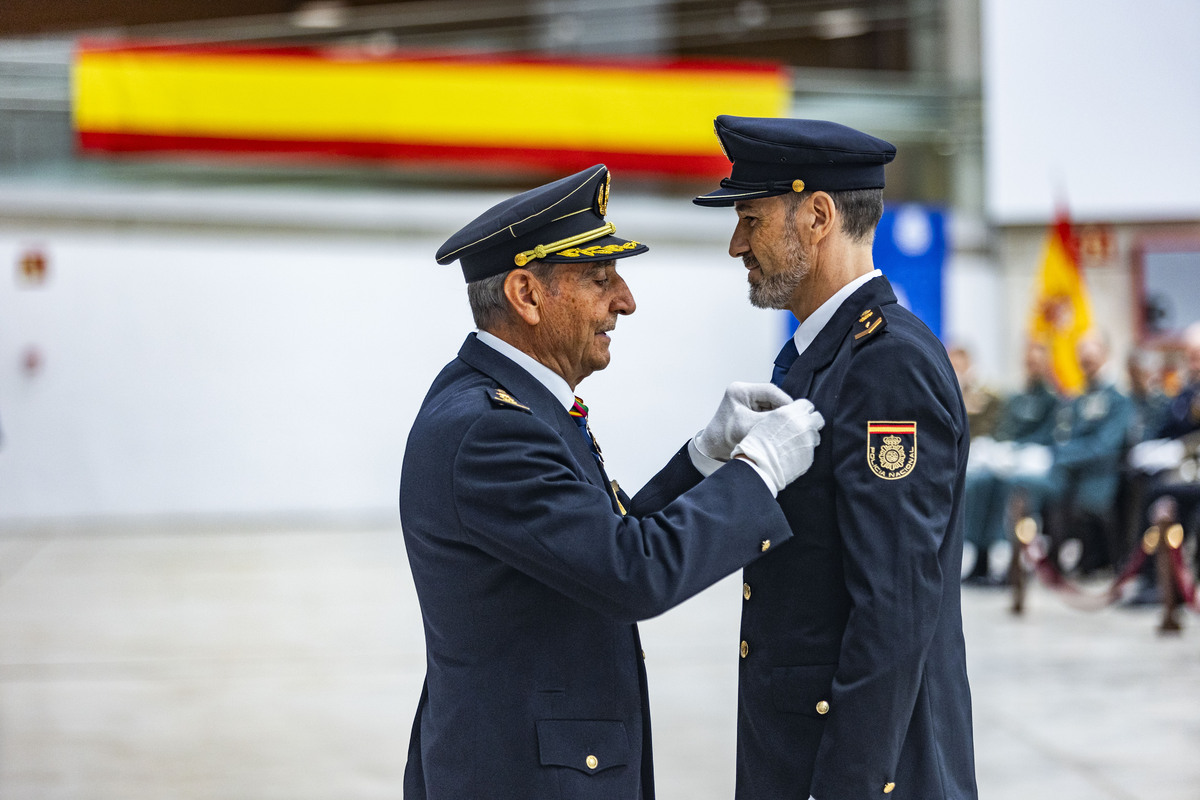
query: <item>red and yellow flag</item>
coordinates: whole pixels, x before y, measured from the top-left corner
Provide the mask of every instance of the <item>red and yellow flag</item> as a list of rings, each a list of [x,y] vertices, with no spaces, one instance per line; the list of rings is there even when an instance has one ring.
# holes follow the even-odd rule
[[[1061,391],[1069,395],[1079,394],[1085,387],[1086,380],[1078,361],[1076,347],[1080,338],[1091,326],[1090,305],[1079,262],[1078,243],[1066,212],[1059,211],[1055,222],[1048,230],[1041,268],[1035,284],[1035,299],[1030,324],[1030,335],[1033,340],[1044,343],[1050,353],[1053,373]]]
[[[379,57],[357,50],[263,49],[140,45],[82,46],[74,58],[72,112],[79,143],[83,151],[116,153],[166,151],[363,158],[415,162],[454,169],[493,168],[563,173],[603,162],[613,169],[658,174],[712,177],[728,174],[728,164],[712,135],[716,115],[778,116],[787,112],[791,81],[779,65],[677,60],[621,60],[601,61],[414,53]]]

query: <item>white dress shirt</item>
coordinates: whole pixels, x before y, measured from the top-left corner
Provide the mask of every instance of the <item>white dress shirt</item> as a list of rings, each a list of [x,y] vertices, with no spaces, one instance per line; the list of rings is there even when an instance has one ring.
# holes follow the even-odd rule
[[[546,366],[507,342],[486,331],[477,331],[477,339],[511,360],[527,372],[540,383],[569,411],[574,406],[575,396],[566,380]]]

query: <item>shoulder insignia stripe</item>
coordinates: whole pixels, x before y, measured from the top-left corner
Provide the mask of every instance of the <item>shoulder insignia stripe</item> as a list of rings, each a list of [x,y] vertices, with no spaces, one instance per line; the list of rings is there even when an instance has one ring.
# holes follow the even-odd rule
[[[493,404],[499,407],[504,407],[517,409],[528,413],[532,413],[529,407],[521,403],[514,397],[502,388],[496,388],[492,389],[484,389]]]
[[[878,306],[864,311],[860,316],[854,326],[854,344],[858,344],[886,328],[886,319]]]
[[[878,319],[868,325],[861,331],[855,334],[855,339],[860,339],[874,332],[882,322],[882,319]]]

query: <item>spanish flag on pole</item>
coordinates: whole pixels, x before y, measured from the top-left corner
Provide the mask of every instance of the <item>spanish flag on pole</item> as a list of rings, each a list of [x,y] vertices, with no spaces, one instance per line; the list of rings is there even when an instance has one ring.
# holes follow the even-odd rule
[[[1079,394],[1085,387],[1085,377],[1078,362],[1076,347],[1078,340],[1091,326],[1090,305],[1079,262],[1078,243],[1066,212],[1060,209],[1054,223],[1048,230],[1041,268],[1035,284],[1035,299],[1030,327],[1031,338],[1044,343],[1050,352],[1054,376],[1061,391],[1069,395]]]

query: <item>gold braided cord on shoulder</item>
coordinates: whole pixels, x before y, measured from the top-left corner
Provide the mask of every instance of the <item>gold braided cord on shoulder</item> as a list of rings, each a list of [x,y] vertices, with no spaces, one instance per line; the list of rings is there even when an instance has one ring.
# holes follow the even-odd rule
[[[535,248],[516,254],[513,261],[521,268],[531,260],[543,258],[548,255],[615,233],[615,225],[611,222],[607,222],[604,226],[560,240],[543,245],[539,244]]]

